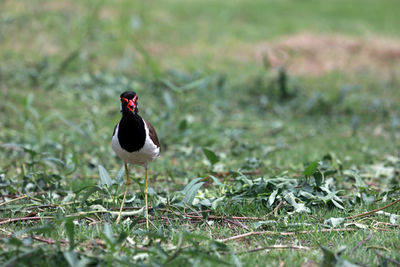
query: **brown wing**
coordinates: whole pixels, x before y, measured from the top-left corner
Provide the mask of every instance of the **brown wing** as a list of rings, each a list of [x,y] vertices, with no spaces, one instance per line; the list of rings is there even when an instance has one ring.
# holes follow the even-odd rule
[[[150,123],[145,120],[144,120],[149,131],[149,134],[150,138],[157,147],[160,147],[159,141],[157,135],[157,134],[154,128]]]

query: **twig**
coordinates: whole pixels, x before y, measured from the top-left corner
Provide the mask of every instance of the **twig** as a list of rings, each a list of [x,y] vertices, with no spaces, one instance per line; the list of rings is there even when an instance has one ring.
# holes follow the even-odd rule
[[[277,206],[270,212],[265,216],[266,218],[273,214],[274,214],[275,218],[277,216],[277,212],[279,208],[283,205],[284,201],[285,200],[281,200]]]
[[[80,246],[84,247],[88,247],[93,248],[95,245],[101,247],[105,247],[106,245],[104,241],[99,239],[96,239],[92,240],[86,241],[80,244]]]
[[[233,172],[227,171],[225,172],[216,172],[212,174],[217,177],[222,177],[227,176]],[[261,174],[261,170],[258,169],[253,171],[249,171],[241,172],[245,175],[250,175]],[[209,179],[210,177],[208,176],[206,177],[205,178],[205,179]]]
[[[107,213],[116,216],[120,213],[116,211],[102,210],[91,210],[93,211],[79,212],[72,214],[67,215],[66,217],[78,217],[85,216],[90,214]],[[137,215],[143,212],[144,207],[142,207],[142,210],[133,211],[127,212],[129,211],[123,212],[120,214],[123,216],[132,216]]]
[[[224,220],[227,221],[227,222],[235,225],[245,229],[248,230],[249,230],[248,226],[245,225],[240,222],[241,221],[236,220],[236,221],[225,218]]]
[[[351,216],[346,217],[346,219],[351,219],[367,216],[371,214],[375,213],[379,211],[387,208],[394,205],[399,202],[400,202],[400,198],[387,205],[383,207],[369,211],[364,213]]]
[[[143,208],[144,207],[125,207],[124,205],[123,210],[139,210]],[[115,207],[110,209],[113,211],[117,211],[119,212],[120,207]],[[152,206],[149,206],[149,210],[153,208]]]
[[[214,220],[221,219],[225,219],[242,220],[253,220],[257,221],[264,220],[264,218],[256,217],[247,217],[229,216],[230,217],[218,216],[211,215],[206,218],[208,219]],[[197,219],[201,219],[204,217],[202,216],[195,215],[183,214],[179,214],[179,216],[185,216],[191,218]]]
[[[378,251],[374,251],[376,255],[396,265],[396,266],[400,266],[400,261],[395,260],[388,257],[387,257],[379,252]]]
[[[271,245],[273,246],[269,246],[258,248],[252,249],[245,251],[241,251],[243,252],[236,253],[236,255],[246,254],[249,253],[256,252],[264,250],[279,249],[286,249],[303,250],[308,250],[311,248],[304,246],[303,246],[285,245]]]
[[[186,213],[180,213],[172,210],[166,209],[158,209],[158,211],[162,211],[174,214],[174,215],[182,217],[189,217],[189,218],[202,220],[203,218],[203,216],[199,215],[195,215],[193,214],[205,212],[209,213],[213,211],[211,210],[198,211],[194,211]],[[206,218],[211,220],[224,219],[228,218],[229,219],[243,221],[248,220],[252,220],[256,221],[265,220],[265,218],[261,217],[252,217],[232,216],[228,216],[230,217],[222,216],[210,215]]]
[[[223,242],[225,242],[240,239],[251,236],[256,235],[273,235],[290,236],[302,234],[316,233],[321,232],[341,232],[352,231],[356,231],[359,229],[347,228],[339,228],[335,229],[330,229],[310,230],[294,232],[276,232],[270,231],[252,232],[230,237],[225,239],[221,239],[218,241]]]
[[[371,229],[369,232],[369,234],[366,239],[365,239],[361,241],[353,248],[352,249],[350,252],[350,256],[351,258],[355,250],[362,246],[363,245],[372,238],[372,235],[373,233]]]
[[[78,204],[80,203],[76,201],[72,201],[70,202],[55,204],[51,204],[37,205],[29,206],[24,209],[29,210],[36,209],[51,208],[55,208],[64,206],[68,206],[74,204]]]
[[[16,218],[12,218],[1,221],[0,220],[0,225],[5,224],[16,222],[23,221],[37,220],[48,219],[52,219],[55,217],[48,216],[44,216],[42,217],[26,217]]]
[[[390,253],[391,252],[388,248],[381,246],[370,246],[366,247],[367,251],[369,249],[376,249],[383,250]]]
[[[34,235],[23,235],[22,238],[25,238],[30,237],[35,240],[42,242],[44,242],[51,245],[56,243],[58,242],[51,239],[47,239]],[[10,237],[14,234],[13,233],[4,229],[0,229],[0,231],[2,231],[7,234],[8,237]],[[65,240],[57,240],[62,244],[66,244],[69,243]]]
[[[194,211],[186,213],[191,215],[194,214],[205,213],[209,213],[213,211],[211,210],[202,210],[200,211]]]
[[[13,235],[11,234],[13,233],[5,229],[0,228],[0,232],[1,231],[9,235]]]
[[[3,201],[5,202],[0,203],[0,206],[2,206],[18,200],[24,199],[28,197],[32,197],[40,195],[47,193],[48,192],[37,192],[39,193],[34,193],[30,195],[26,195],[26,194],[19,197],[17,197],[8,201]]]
[[[283,200],[281,200],[277,207],[274,209],[274,216],[277,217],[277,213],[281,206],[285,205],[287,203]]]
[[[26,210],[38,209],[49,208],[57,208],[57,205],[52,204],[49,204],[45,205],[35,206],[27,207]]]
[[[385,222],[379,222],[379,221],[375,223],[374,226],[377,225],[383,224],[384,225],[389,226],[396,227],[400,228],[400,225],[396,224],[389,223]]]
[[[392,231],[389,229],[385,228],[381,228],[373,226],[372,225],[373,229],[374,229],[378,231]]]
[[[195,220],[204,221],[205,224],[208,229],[212,232],[211,226],[209,225],[207,221],[203,216],[198,216],[201,217]]]
[[[6,201],[5,201],[1,203],[0,202],[0,206],[6,205],[15,201],[16,201],[27,198],[29,196],[25,195],[22,195],[24,196],[19,197]]]
[[[54,244],[58,243],[56,242],[58,241],[55,241],[51,239],[47,239],[37,236],[32,235],[34,236],[30,236],[34,239],[38,241],[44,242],[51,245]],[[65,244],[69,243],[65,240],[58,240],[59,243],[60,242],[61,244]]]

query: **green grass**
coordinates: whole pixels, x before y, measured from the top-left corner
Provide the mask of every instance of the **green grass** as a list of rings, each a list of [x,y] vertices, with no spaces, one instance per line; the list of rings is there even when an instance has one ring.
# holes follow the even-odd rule
[[[399,198],[400,83],[396,77],[398,67],[385,74],[378,65],[372,70],[343,70],[316,76],[296,76],[286,70],[285,82],[279,69],[263,67],[252,62],[233,63],[230,54],[219,54],[231,47],[277,39],[294,33],[343,34],[357,37],[398,38],[398,8],[395,1],[244,1],[171,1],[131,1],[58,1],[6,1],[0,3],[0,113],[0,237],[0,263],[8,265],[111,265],[196,265],[277,266],[283,262],[285,266],[316,266],[324,260],[322,246],[334,252],[347,247],[337,260],[373,266],[393,263],[377,254],[399,261],[399,203],[384,210],[392,217],[378,214],[346,221],[331,228],[350,228],[351,232],[314,232],[320,229],[329,229],[328,218],[343,218],[379,208]],[[120,118],[118,95],[126,89],[134,89],[140,96],[140,113],[156,127],[161,142],[162,154],[150,167],[150,205],[156,207],[150,214],[152,227],[146,231],[142,212],[134,212],[143,207],[144,170],[135,166],[130,173],[133,183],[125,210],[131,212],[119,226],[115,221],[124,188],[120,171],[122,164],[110,148],[112,129]],[[281,249],[251,251],[257,248],[275,245],[304,246],[309,250]],[[220,240],[252,231],[269,232],[227,242]],[[373,237],[351,254],[351,250],[371,232]],[[44,219],[10,222],[6,220],[37,216]],[[99,165],[104,166],[112,180],[99,174]],[[260,218],[237,222],[232,216]],[[154,47],[166,50],[158,55]],[[290,236],[282,236],[283,232],[295,232]],[[109,187],[100,181],[112,183]],[[206,156],[204,148],[211,150]]]

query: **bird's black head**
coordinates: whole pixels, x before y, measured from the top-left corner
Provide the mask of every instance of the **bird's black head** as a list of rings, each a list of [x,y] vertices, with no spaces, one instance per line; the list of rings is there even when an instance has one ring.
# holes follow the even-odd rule
[[[137,104],[138,97],[136,93],[132,91],[126,91],[120,95],[121,105],[121,111],[124,115],[131,114],[137,114],[139,110],[138,109],[138,102]]]

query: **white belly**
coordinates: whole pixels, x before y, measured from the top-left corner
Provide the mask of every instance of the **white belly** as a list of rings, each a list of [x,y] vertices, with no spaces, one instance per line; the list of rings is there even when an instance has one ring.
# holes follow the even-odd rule
[[[148,129],[145,122],[144,124],[146,133],[146,137],[144,146],[140,150],[132,152],[128,152],[121,147],[118,140],[118,136],[119,124],[117,126],[114,134],[112,138],[112,148],[117,155],[124,161],[131,164],[138,165],[146,167],[150,161],[154,159],[158,156],[160,152],[160,148],[155,145],[150,138],[148,134]]]

